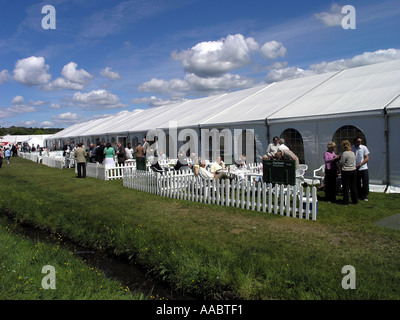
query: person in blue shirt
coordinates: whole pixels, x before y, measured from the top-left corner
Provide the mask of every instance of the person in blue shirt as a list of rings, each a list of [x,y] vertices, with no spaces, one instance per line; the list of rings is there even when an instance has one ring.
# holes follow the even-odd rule
[[[5,156],[7,160],[7,164],[10,164],[11,151],[8,147],[5,152]]]

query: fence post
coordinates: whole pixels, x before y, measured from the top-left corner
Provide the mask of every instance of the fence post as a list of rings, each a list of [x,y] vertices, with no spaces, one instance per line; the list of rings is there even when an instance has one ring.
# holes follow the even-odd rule
[[[317,191],[315,186],[313,186],[312,189],[312,220],[316,220],[317,212]]]

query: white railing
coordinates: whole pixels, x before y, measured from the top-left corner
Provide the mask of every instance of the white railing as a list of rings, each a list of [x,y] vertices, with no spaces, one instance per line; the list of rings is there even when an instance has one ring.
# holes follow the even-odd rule
[[[175,174],[161,174],[152,172],[138,171],[127,168],[126,167],[123,180],[123,186],[134,189],[147,192],[166,197],[184,200],[200,202],[240,208],[278,214],[289,217],[310,219],[316,220],[318,208],[317,191],[316,187],[305,187],[277,185],[262,183],[245,183],[245,181],[226,180],[204,179],[195,176],[191,173]]]
[[[47,166],[56,168],[61,169],[62,169],[65,167],[64,158],[55,158],[47,156],[42,156],[41,161],[42,164]]]

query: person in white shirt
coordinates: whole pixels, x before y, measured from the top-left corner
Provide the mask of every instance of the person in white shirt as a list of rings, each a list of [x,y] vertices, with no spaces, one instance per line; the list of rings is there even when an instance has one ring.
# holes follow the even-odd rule
[[[226,173],[221,170],[223,170],[225,169],[225,165],[223,161],[222,160],[221,156],[218,156],[217,161],[213,162],[211,166],[211,173],[214,174],[215,179],[223,179],[227,178],[227,174]]]
[[[273,143],[269,144],[267,148],[266,154],[270,157],[274,157],[276,153],[279,149],[279,139],[276,135],[273,139]]]
[[[282,137],[279,141],[279,145],[278,150],[284,151],[285,150],[289,150],[289,148],[285,145],[285,141]]]
[[[362,138],[354,138],[354,145],[352,146],[352,150],[355,154],[357,174],[356,181],[357,179],[357,193],[360,199],[365,200],[363,201],[368,201],[369,189],[369,177],[368,164],[369,158],[370,153],[368,149],[365,145],[362,145]]]

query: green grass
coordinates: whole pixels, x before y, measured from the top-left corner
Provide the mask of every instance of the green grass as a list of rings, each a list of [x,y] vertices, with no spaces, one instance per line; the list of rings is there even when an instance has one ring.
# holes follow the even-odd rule
[[[119,282],[106,278],[101,271],[89,266],[82,260],[76,257],[69,251],[62,248],[59,243],[53,241],[45,242],[29,238],[18,233],[18,227],[3,216],[0,216],[0,254],[1,258],[0,267],[0,300],[141,300],[145,298],[142,294],[134,292],[128,287],[123,287]],[[41,270],[46,266],[53,266],[55,271],[54,288],[48,286],[52,281],[46,277],[50,275],[48,270]]]
[[[166,281],[177,290],[207,298],[272,299],[399,299],[400,261],[400,231],[376,226],[374,222],[399,212],[400,196],[395,194],[371,194],[370,201],[348,206],[320,202],[317,221],[308,221],[271,214],[165,198],[122,187],[122,181],[102,181],[91,178],[75,179],[73,170],[60,170],[46,167],[23,159],[12,159],[11,165],[4,166],[0,171],[2,190],[0,197],[0,209],[4,212],[11,212],[13,218],[70,238],[81,245],[125,256],[148,269],[154,276]],[[346,265],[353,265],[356,271],[356,289],[343,290],[341,269]]]

